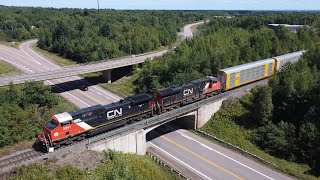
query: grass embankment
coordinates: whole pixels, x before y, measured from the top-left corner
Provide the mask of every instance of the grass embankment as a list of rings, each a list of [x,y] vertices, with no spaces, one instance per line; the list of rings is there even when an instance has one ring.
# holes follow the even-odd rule
[[[107,90],[119,95],[119,96],[123,97],[127,97],[135,94],[134,91],[134,87],[133,82],[138,78],[137,74],[134,74],[134,75],[126,77],[124,77],[115,82],[111,83],[105,83],[100,85]]]
[[[20,73],[20,71],[9,64],[5,62],[0,59],[0,76],[3,75],[15,75]]]
[[[21,44],[25,41],[14,41],[14,43],[6,41],[0,41],[0,44],[2,44],[16,48],[18,48],[20,44]]]
[[[56,63],[61,66],[69,66],[78,64],[76,62],[69,59],[64,58],[60,56],[57,54],[49,52],[40,48],[35,45],[33,45],[33,49],[39,52],[39,53],[52,60]]]
[[[239,101],[235,103],[230,103],[224,104],[221,108],[205,125],[201,130],[209,134],[213,135],[239,147],[264,159],[276,165],[278,169],[286,173],[297,177],[300,179],[320,179],[305,173],[310,170],[309,166],[295,163],[274,157],[264,152],[255,146],[250,140],[255,129],[246,128],[236,123],[238,118],[243,116],[247,112],[245,108]],[[215,140],[209,139],[213,141]]]
[[[168,170],[159,166],[147,156],[140,156],[132,154],[126,154],[112,151],[108,151],[105,155],[106,155],[106,162],[100,165],[95,169],[84,170],[80,169],[70,166],[55,166],[54,164],[48,163],[44,164],[40,163],[35,164],[16,170],[16,175],[8,179],[74,179],[72,180],[81,179],[90,179],[94,180],[111,179],[164,179],[177,179],[179,178]]]

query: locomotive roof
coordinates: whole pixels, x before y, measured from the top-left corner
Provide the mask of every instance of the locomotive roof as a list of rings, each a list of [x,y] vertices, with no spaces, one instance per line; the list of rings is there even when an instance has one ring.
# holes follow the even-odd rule
[[[103,109],[103,106],[101,105],[93,105],[95,106],[88,107],[78,110],[68,113],[72,116],[73,116],[86,113],[88,112],[97,111]]]
[[[146,93],[141,93],[125,98],[128,100],[132,102],[132,104],[140,104],[144,102],[149,101],[153,98],[153,96]]]
[[[241,71],[242,70],[249,69],[254,67],[263,65],[274,62],[274,59],[270,58],[266,59],[253,62],[240,65],[227,68],[223,69],[220,70],[221,73],[221,71],[226,73],[227,74],[228,74]]]
[[[191,81],[191,83],[197,84],[200,83],[205,82],[210,80],[214,80],[218,81],[218,79],[216,77],[209,76],[199,79]]]
[[[159,93],[163,96],[169,95],[170,94],[174,94],[180,92],[182,88],[180,85],[177,85],[173,86],[166,88],[158,90]]]
[[[121,99],[120,101],[105,105],[104,106],[105,109],[111,109],[120,107],[125,106],[127,106],[131,104],[131,101],[130,101],[126,99]]]
[[[72,120],[72,116],[67,112],[64,112],[59,114],[53,115],[52,119],[54,119],[58,121],[60,123],[61,123]]]

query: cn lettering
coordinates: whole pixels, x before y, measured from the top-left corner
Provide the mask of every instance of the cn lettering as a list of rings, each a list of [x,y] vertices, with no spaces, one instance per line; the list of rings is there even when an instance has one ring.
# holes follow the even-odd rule
[[[114,110],[107,112],[107,118],[110,119],[114,119],[114,118],[122,116],[122,108],[118,109],[120,110],[115,109],[117,110]]]
[[[187,89],[183,91],[183,95],[185,96],[188,95],[193,94],[193,89]]]

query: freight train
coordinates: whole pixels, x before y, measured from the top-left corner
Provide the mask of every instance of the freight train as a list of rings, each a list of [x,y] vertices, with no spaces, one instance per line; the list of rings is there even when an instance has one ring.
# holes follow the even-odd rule
[[[127,97],[115,103],[104,105],[98,105],[70,112],[66,112],[54,115],[51,120],[43,127],[44,133],[38,133],[38,143],[47,151],[51,148],[57,148],[63,145],[72,143],[72,142],[96,135],[124,125],[130,123],[162,113],[203,99],[240,86],[272,76],[277,72],[288,62],[296,62],[303,55],[304,51],[300,51],[281,56],[257,61],[220,70],[215,78],[210,76],[188,82],[184,84],[157,90],[154,94],[142,93]]]

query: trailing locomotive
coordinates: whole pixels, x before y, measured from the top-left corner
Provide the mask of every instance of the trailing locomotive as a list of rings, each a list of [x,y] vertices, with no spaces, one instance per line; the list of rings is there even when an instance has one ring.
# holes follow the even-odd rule
[[[50,147],[57,148],[61,145],[65,144],[69,144],[76,140],[80,140],[124,125],[157,114],[201,100],[205,98],[219,94],[223,91],[226,91],[273,75],[280,70],[288,62],[296,62],[302,56],[305,50],[285,55],[236,66],[220,70],[217,78],[209,76],[183,84],[157,90],[154,95],[143,93],[128,97],[114,103],[106,105],[98,105],[71,112],[66,112],[52,116],[52,120],[44,126],[44,134],[40,133],[38,139],[47,152]]]

